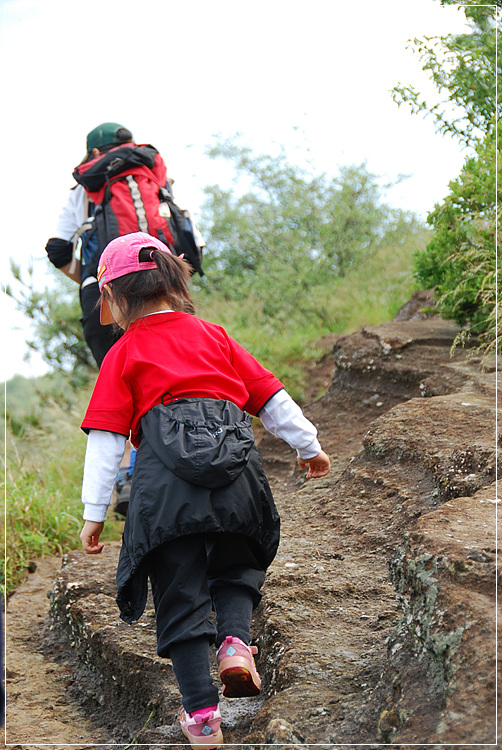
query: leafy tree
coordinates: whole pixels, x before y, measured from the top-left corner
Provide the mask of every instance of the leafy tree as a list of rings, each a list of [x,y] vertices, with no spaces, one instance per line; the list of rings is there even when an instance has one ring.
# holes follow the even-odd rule
[[[413,112],[431,114],[438,130],[452,135],[475,152],[467,158],[459,177],[449,184],[450,194],[427,217],[434,230],[433,239],[424,251],[417,254],[415,268],[418,279],[427,288],[437,290],[438,311],[446,318],[454,320],[466,328],[457,341],[462,341],[474,334],[479,337],[480,349],[488,354],[498,350],[497,331],[498,306],[497,233],[498,207],[501,195],[496,193],[496,169],[501,131],[498,121],[497,78],[502,67],[497,42],[499,30],[501,0],[491,5],[474,5],[468,0],[460,0],[471,27],[470,33],[414,41],[414,46],[442,98],[433,106],[422,100],[412,87],[396,86],[394,93],[396,102],[410,104]],[[441,0],[442,4],[459,4],[452,0]]]
[[[16,301],[20,310],[32,321],[34,335],[32,340],[27,342],[29,349],[37,351],[53,370],[71,373],[71,381],[76,387],[86,382],[91,374],[97,372],[95,362],[86,344],[80,319],[81,315],[77,285],[59,272],[55,272],[55,287],[38,290],[33,283],[33,268],[29,266],[27,281],[23,278],[20,266],[11,261],[11,272],[15,282],[16,291],[10,284],[5,289],[6,293]]]
[[[423,70],[428,72],[440,95],[439,101],[433,104],[427,102],[413,86],[399,84],[393,90],[394,99],[399,105],[408,104],[414,113],[421,113],[432,117],[439,132],[453,135],[467,146],[473,146],[493,129],[497,104],[496,97],[496,82],[501,70],[501,52],[497,44],[500,22],[498,8],[502,7],[502,0],[498,0],[490,5],[474,5],[468,0],[441,0],[442,5],[461,5],[472,29],[471,33],[457,34],[413,40],[411,47],[421,60]]]
[[[502,192],[499,186],[497,196],[496,163],[496,143],[502,136],[502,126],[499,122],[496,131],[489,134],[483,143],[477,147],[475,156],[467,159],[459,177],[450,183],[450,193],[442,204],[436,206],[428,218],[435,231],[433,238],[424,252],[417,255],[416,264],[417,276],[427,288],[435,288],[438,295],[438,305],[444,317],[469,326],[470,332],[479,336],[483,347],[490,353],[496,348],[496,318],[501,306],[497,301],[497,253],[501,250],[497,227],[502,201]]]
[[[365,165],[343,167],[338,176],[314,175],[288,163],[283,152],[278,156],[254,155],[249,148],[240,146],[232,139],[213,146],[208,153],[214,158],[223,158],[231,162],[235,170],[238,193],[215,185],[206,189],[207,199],[203,210],[204,230],[209,250],[206,259],[211,288],[206,285],[205,292],[215,291],[230,300],[252,297],[265,316],[284,323],[297,321],[299,317],[313,319],[323,318],[323,310],[313,303],[309,291],[323,284],[333,285],[351,270],[371,258],[392,234],[416,229],[419,223],[411,214],[391,208],[382,203],[377,178],[368,172]]]

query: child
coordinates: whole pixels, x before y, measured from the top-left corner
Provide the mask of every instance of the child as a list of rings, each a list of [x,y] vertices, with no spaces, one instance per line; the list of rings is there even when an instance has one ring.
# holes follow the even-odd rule
[[[171,659],[182,697],[181,728],[193,748],[206,750],[223,744],[217,689],[210,676],[209,645],[215,642],[224,697],[256,696],[261,688],[253,657],[257,648],[250,646],[250,618],[261,597],[260,590],[279,543],[279,518],[254,440],[250,415],[259,415],[266,429],[287,441],[298,453],[300,467],[309,466],[307,478],[324,476],[331,466],[317,439],[317,431],[285,391],[283,384],[219,326],[196,318],[187,288],[190,267],[155,238],[140,231],[114,239],[103,251],[98,268],[102,324],[115,321],[125,332],[104,359],[81,429],[88,433],[82,493],[85,523],[80,538],[87,554],[99,554],[104,546],[99,541],[127,436],[137,448],[130,499],[117,571],[117,602],[126,623],[136,621],[144,610],[150,578],[156,613],[158,654]],[[216,629],[209,618],[213,608],[216,614]]]

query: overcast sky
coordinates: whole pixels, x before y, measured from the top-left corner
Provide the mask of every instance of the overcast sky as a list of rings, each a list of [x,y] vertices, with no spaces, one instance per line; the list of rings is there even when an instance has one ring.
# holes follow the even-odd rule
[[[423,93],[435,92],[407,44],[410,38],[460,32],[466,28],[461,6],[442,7],[437,0],[144,0],[0,0],[0,80],[2,111],[0,122],[0,264],[2,283],[10,281],[9,258],[14,258],[25,269],[32,261],[40,288],[51,282],[44,247],[48,238],[54,234],[58,213],[73,182],[71,172],[84,155],[86,133],[104,120],[122,123],[132,131],[137,142],[150,142],[159,149],[175,182],[175,197],[197,217],[207,184],[231,185],[229,167],[204,155],[217,136],[225,138],[240,132],[240,142],[260,153],[275,153],[283,145],[291,162],[304,165],[309,158],[315,169],[335,176],[342,165],[367,163],[368,170],[380,176],[382,185],[403,174],[411,176],[386,193],[388,203],[424,215],[448,193],[448,182],[457,176],[467,155],[453,139],[436,134],[432,120],[414,116],[394,103],[389,90],[398,83],[412,83]],[[30,327],[11,301],[2,295],[2,350],[0,382],[18,373],[28,376],[44,373],[46,367],[35,357],[23,362]]]

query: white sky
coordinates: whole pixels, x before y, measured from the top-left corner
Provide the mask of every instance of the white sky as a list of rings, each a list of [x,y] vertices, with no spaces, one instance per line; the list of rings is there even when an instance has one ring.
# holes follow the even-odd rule
[[[394,103],[389,91],[398,83],[412,83],[424,94],[434,90],[407,44],[410,38],[460,32],[466,28],[461,6],[441,6],[439,0],[141,0],[0,0],[0,258],[1,283],[10,282],[9,259],[14,258],[25,269],[32,260],[41,289],[48,282],[45,243],[54,233],[58,213],[73,182],[71,172],[84,155],[86,133],[103,121],[117,121],[131,129],[137,142],[150,142],[160,151],[175,182],[175,197],[197,217],[206,185],[219,183],[229,187],[231,174],[227,165],[207,158],[204,152],[217,133],[226,138],[240,132],[240,142],[259,153],[274,153],[283,144],[291,162],[303,165],[308,157],[318,170],[336,175],[340,166],[365,162],[370,171],[381,176],[383,184],[403,174],[412,176],[386,194],[388,203],[424,215],[448,193],[448,182],[457,176],[467,155],[453,139],[436,134],[432,120],[414,116]],[[2,295],[2,356],[0,362],[0,382],[16,374],[40,375],[47,368],[34,356],[24,363],[29,326],[13,302]]]

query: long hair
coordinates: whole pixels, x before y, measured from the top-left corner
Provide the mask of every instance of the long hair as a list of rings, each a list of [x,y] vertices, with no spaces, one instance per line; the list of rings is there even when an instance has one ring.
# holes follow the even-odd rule
[[[188,290],[188,282],[191,276],[191,268],[187,262],[170,253],[146,247],[141,249],[139,256],[140,263],[155,261],[157,268],[128,274],[113,280],[111,284],[115,301],[121,313],[126,328],[135,320],[143,315],[151,304],[157,302],[161,303],[166,302],[172,310],[195,314],[195,309]],[[110,294],[105,287],[102,292],[110,301]]]

